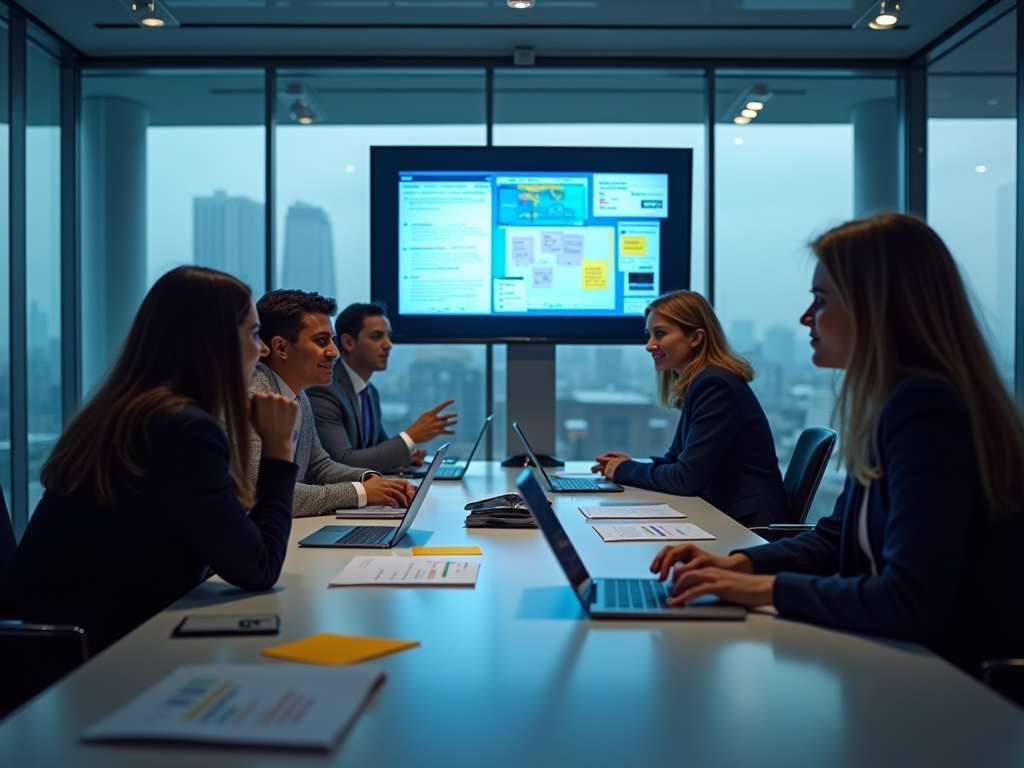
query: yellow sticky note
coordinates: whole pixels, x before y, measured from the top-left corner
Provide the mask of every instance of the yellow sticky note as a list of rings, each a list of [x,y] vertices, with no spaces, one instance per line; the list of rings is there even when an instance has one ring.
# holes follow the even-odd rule
[[[607,290],[608,286],[608,262],[597,260],[581,260],[582,274],[582,290]]]
[[[261,654],[269,657],[305,663],[336,666],[356,663],[397,652],[420,645],[419,641],[409,641],[339,635],[328,633],[322,633],[295,642],[263,649]]]
[[[463,555],[482,555],[482,551],[479,546],[470,546],[466,547],[411,547],[412,556],[440,556]]]
[[[630,236],[624,235],[620,237],[620,254],[623,256],[647,256],[647,236]]]

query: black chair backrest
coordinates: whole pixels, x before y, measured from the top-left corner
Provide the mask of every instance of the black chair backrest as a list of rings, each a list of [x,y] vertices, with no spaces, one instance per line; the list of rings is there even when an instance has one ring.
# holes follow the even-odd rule
[[[784,478],[784,486],[790,505],[790,518],[787,522],[804,524],[813,499],[836,443],[837,433],[833,430],[821,427],[811,427],[804,430],[799,436]]]
[[[12,522],[2,488],[0,488],[0,574],[2,574],[4,567],[16,548],[17,543]]]
[[[10,620],[0,620],[0,681],[0,719],[85,662],[89,658],[87,634],[78,626],[64,625],[36,624]]]
[[[1005,696],[1024,708],[1024,659],[1000,659],[983,662],[981,666],[982,676],[982,682]]]

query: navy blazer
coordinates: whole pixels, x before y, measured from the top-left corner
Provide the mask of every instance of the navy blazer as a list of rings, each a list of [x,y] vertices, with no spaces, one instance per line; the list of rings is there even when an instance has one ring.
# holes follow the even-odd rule
[[[743,378],[718,366],[710,366],[694,378],[687,392],[676,434],[669,450],[664,457],[654,457],[653,464],[634,461],[621,462],[614,473],[614,482],[680,495],[699,496],[747,527],[787,521],[789,504],[785,492],[771,431],[764,412],[749,385]]]
[[[880,415],[877,436],[883,476],[869,486],[867,536],[878,573],[872,576],[870,562],[859,546],[857,536],[858,517],[865,489],[850,478],[832,516],[822,519],[813,530],[793,538],[743,551],[753,562],[756,573],[777,574],[773,600],[781,615],[833,628],[920,642],[975,675],[985,658],[1024,656],[1024,517],[1020,513],[1007,520],[993,520],[982,493],[968,414],[962,398],[947,382],[915,376],[902,381],[887,398]]]
[[[106,507],[84,493],[62,496],[47,490],[32,516],[21,541],[0,577],[0,618],[75,624],[87,630],[90,653],[95,654],[204,581],[211,570],[229,583],[247,590],[268,590],[278,580],[289,540],[297,466],[290,462],[264,458],[260,465],[256,504],[249,513],[236,499],[229,474],[228,438],[219,423],[195,405],[176,413],[154,416],[136,455],[145,473],[141,478],[122,471],[114,479],[115,505]]]

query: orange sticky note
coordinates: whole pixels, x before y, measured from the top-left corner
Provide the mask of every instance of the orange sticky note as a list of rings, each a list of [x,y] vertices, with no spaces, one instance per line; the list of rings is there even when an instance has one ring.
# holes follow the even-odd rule
[[[356,663],[397,652],[420,645],[419,641],[410,641],[339,635],[328,633],[321,633],[295,642],[263,649],[261,653],[265,656],[298,662],[336,666]]]
[[[482,551],[479,546],[470,546],[466,547],[411,547],[412,556],[437,556],[482,555]]]

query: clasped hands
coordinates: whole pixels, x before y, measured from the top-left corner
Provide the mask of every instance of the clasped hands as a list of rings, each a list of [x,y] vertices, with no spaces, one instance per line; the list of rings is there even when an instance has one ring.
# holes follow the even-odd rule
[[[655,558],[650,567],[651,572],[656,573],[660,582],[671,576],[672,585],[667,605],[680,606],[696,598],[706,595],[714,595],[728,602],[750,608],[773,605],[774,575],[754,575],[752,562],[746,555],[738,553],[723,557],[711,555],[693,544],[686,543],[663,548]]]

